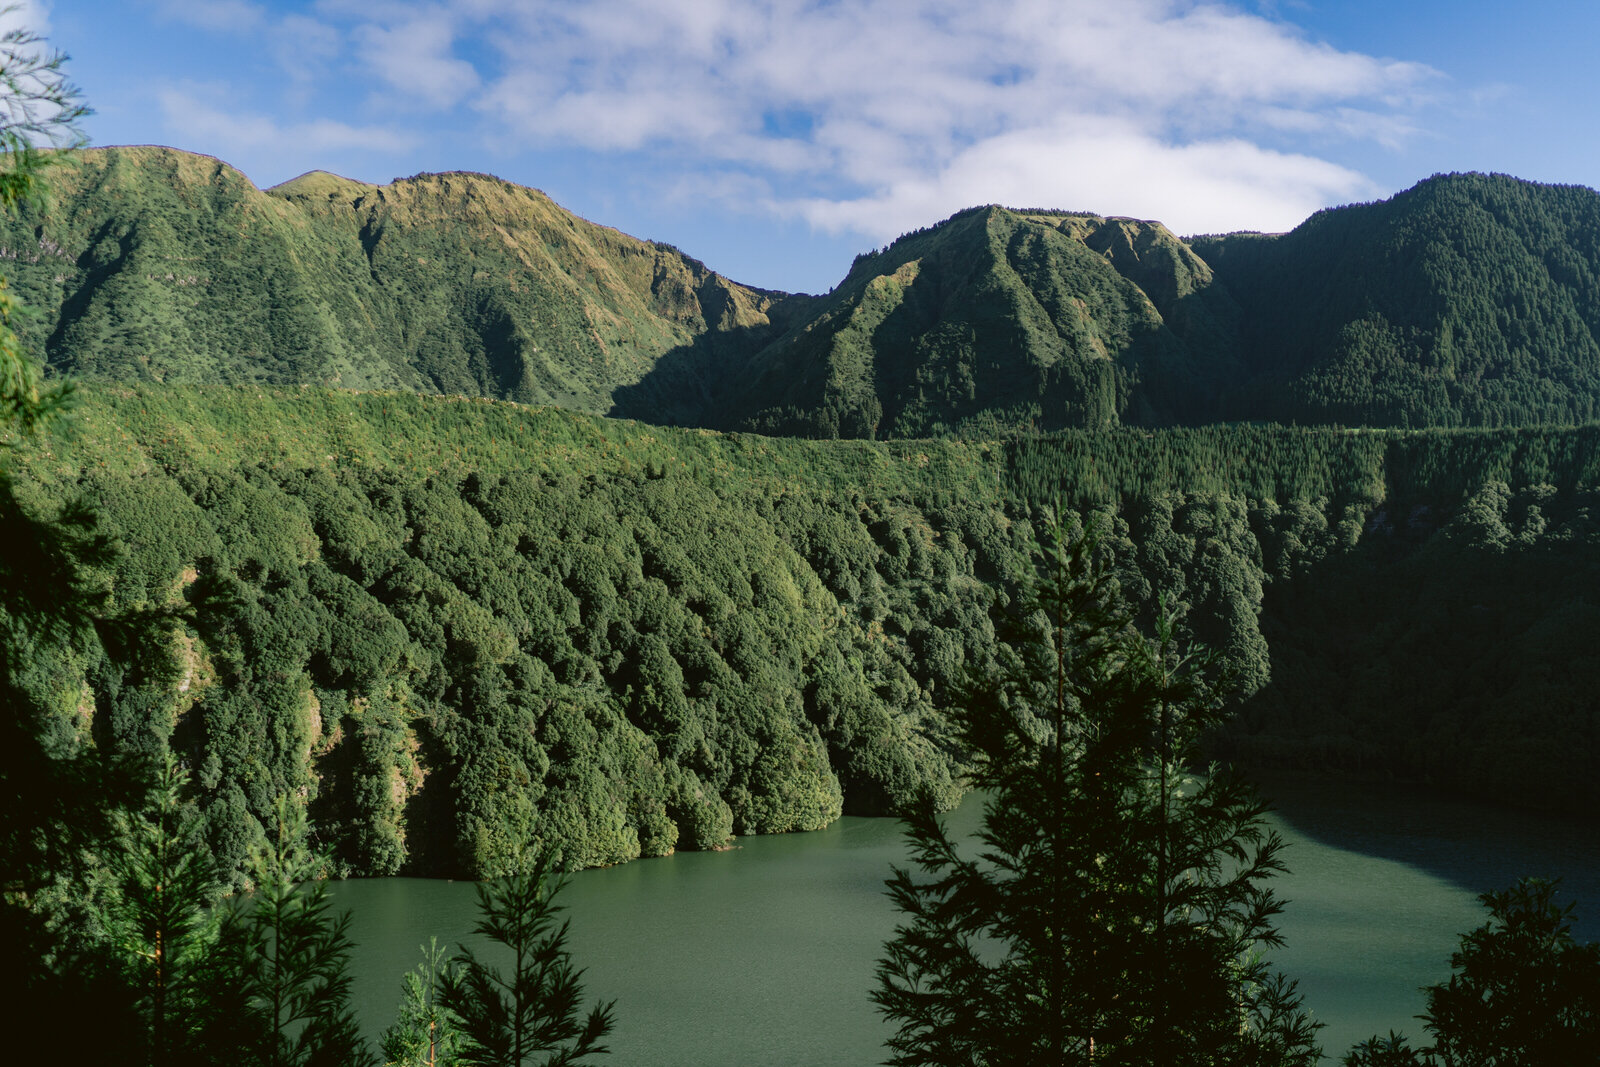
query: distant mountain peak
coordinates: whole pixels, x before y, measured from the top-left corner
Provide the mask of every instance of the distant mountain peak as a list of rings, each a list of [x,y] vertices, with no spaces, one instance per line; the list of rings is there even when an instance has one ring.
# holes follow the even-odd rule
[[[354,190],[369,191],[380,186],[344,177],[325,170],[312,170],[265,190],[271,194],[287,198],[300,197],[324,197],[331,198],[347,195]]]

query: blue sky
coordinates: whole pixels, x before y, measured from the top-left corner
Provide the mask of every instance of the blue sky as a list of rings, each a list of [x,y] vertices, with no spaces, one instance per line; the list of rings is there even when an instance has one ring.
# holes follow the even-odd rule
[[[480,170],[544,190],[572,212],[641,237],[670,242],[743,283],[818,292],[838,282],[855,254],[978,202],[1158,218],[1181,233],[1287,229],[1321,206],[1385,197],[1441,170],[1488,170],[1549,182],[1600,185],[1600,109],[1595,108],[1600,3],[1403,0],[1208,3],[1162,0],[31,0],[11,20],[44,29],[97,114],[86,125],[93,144],[160,143],[222,157],[264,188],[317,168],[376,183],[426,170]]]

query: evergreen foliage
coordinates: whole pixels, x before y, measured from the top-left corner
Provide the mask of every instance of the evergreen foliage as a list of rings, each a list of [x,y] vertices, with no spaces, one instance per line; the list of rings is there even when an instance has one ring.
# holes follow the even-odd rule
[[[44,519],[18,498],[14,451],[33,441],[63,413],[68,390],[44,386],[38,366],[25,354],[14,327],[20,308],[0,277],[0,706],[0,790],[8,799],[8,816],[0,826],[0,862],[6,903],[40,888],[55,872],[65,869],[85,843],[107,832],[107,813],[92,810],[94,788],[107,770],[92,752],[82,752],[24,681],[46,649],[84,639],[92,629],[101,598],[85,572],[109,559],[109,545],[95,534],[93,517],[74,500]],[[62,71],[65,55],[44,50],[38,35],[17,27],[0,39],[0,208],[9,216],[44,193],[44,171],[55,158],[36,149],[35,141],[73,145],[83,138],[77,124],[89,113]]]
[[[1193,772],[1200,741],[1247,760],[1420,777],[1521,802],[1593,810],[1592,611],[1600,434],[1531,428],[1600,414],[1600,197],[1483,175],[1438,177],[1388,202],[1321,213],[1291,234],[1179,240],[1156,224],[1044,211],[975,208],[860,259],[829,297],[788,296],[736,286],[680,253],[575,220],[538,193],[476,174],[419,175],[380,188],[313,173],[264,194],[222,163],[160,148],[71,153],[84,110],[56,55],[21,29],[0,39],[0,421],[0,937],[7,1005],[31,1019],[94,1003],[98,1027],[15,1038],[13,1055],[111,1063],[371,1063],[348,1003],[349,936],[317,875],[409,871],[507,877],[483,889],[480,932],[513,952],[511,973],[429,952],[384,1051],[404,1063],[576,1063],[603,1052],[611,1006],[587,1014],[544,864],[520,871],[530,846],[572,868],[726,844],[732,834],[814,829],[849,811],[908,811],[924,881],[897,872],[894,898],[911,918],[880,969],[879,1004],[901,1024],[895,1062],[1056,1061],[1299,1063],[1317,1054],[1297,997],[1252,947],[1271,944],[1277,845],[1251,792],[1225,771]],[[1572,1062],[1593,1046],[1600,957],[1575,943],[1546,883],[1485,896],[1491,922],[1463,939],[1450,982],[1429,990],[1430,1049],[1374,1038],[1349,1063]],[[1045,502],[1061,499],[1105,535],[1058,552],[1040,585],[1027,555]],[[991,791],[982,862],[966,861],[935,820],[967,779]],[[486,396],[699,425],[893,441],[813,442],[670,430],[487,402]],[[1231,725],[1182,646],[1204,642],[1247,703]],[[1134,431],[1219,417],[1420,428],[1388,433],[1250,425]],[[50,373],[88,375],[75,437],[52,434],[73,393]],[[1019,604],[1033,632],[1019,640],[995,627]]]
[[[1561,489],[1537,482],[1513,492],[1505,481],[1491,480],[1453,506],[1429,496],[1393,497],[1367,515],[1355,550],[1330,552],[1303,577],[1277,582],[1267,598],[1261,632],[1272,650],[1273,678],[1243,709],[1223,750],[1249,763],[1428,781],[1492,801],[1542,807],[1586,818],[1598,793],[1580,768],[1593,765],[1591,679],[1598,662],[1583,638],[1594,616],[1586,594],[1596,579],[1596,501],[1593,488]]]
[[[500,873],[531,836],[575,867],[724,844],[731,834],[820,827],[840,812],[905,811],[924,784],[952,804],[964,757],[947,721],[966,670],[991,662],[1001,643],[993,616],[1019,593],[1038,509],[1057,495],[1080,517],[1109,520],[1107,548],[1143,626],[1153,626],[1162,597],[1238,683],[1245,714],[1214,737],[1215,751],[1250,764],[1421,778],[1497,800],[1574,810],[1594,793],[1585,693],[1600,667],[1580,646],[1600,438],[1593,429],[1375,433],[1248,426],[1063,434],[994,444],[955,441],[822,442],[676,430],[487,402],[397,394],[85,385],[72,427],[13,453],[35,512],[86,499],[124,551],[83,572],[84,587],[110,590],[99,611],[154,619],[150,641],[100,640],[86,616],[82,649],[34,656],[22,684],[63,736],[93,737],[101,753],[175,754],[190,766],[212,858],[237,884],[282,795],[306,807],[314,840],[339,873]]]
[[[1506,891],[1492,891],[1479,896],[1490,915],[1488,922],[1460,938],[1460,949],[1451,956],[1452,974],[1447,982],[1426,987],[1427,1009],[1422,1018],[1434,1044],[1413,1050],[1404,1038],[1392,1032],[1386,1040],[1375,1037],[1355,1046],[1343,1060],[1348,1067],[1503,1067],[1531,1064],[1578,1064],[1592,1061],[1600,1041],[1600,943],[1578,943],[1571,934],[1574,905],[1555,903],[1556,883],[1528,877]]]
[[[28,351],[58,373],[145,382],[317,384],[483,395],[605,412],[614,389],[635,382],[665,356],[703,362],[719,355],[731,338],[764,333],[778,295],[737,286],[678,252],[575,219],[538,192],[477,174],[425,174],[377,187],[315,172],[263,193],[221,161],[163,147],[86,149],[59,177],[56,207],[28,204],[0,229],[0,255],[13,269],[13,283],[40,315],[25,333]]]
[[[396,1021],[383,1034],[381,1045],[385,1064],[394,1067],[452,1067],[459,1062],[462,1041],[456,1016],[439,1001],[440,987],[447,982],[453,968],[453,960],[436,939],[430,939],[429,945],[423,948],[423,961],[403,979],[404,994]]]
[[[183,795],[189,777],[169,755],[161,769],[142,812],[119,812],[123,838],[108,857],[117,882],[109,903],[108,935],[126,972],[123,980],[134,997],[143,1042],[134,1062],[161,1064],[201,1061],[200,1048],[208,1028],[212,991],[207,985],[216,968],[217,916],[212,909],[221,886],[203,844],[199,813]]]
[[[1263,807],[1244,782],[1217,768],[1200,775],[1190,770],[1201,734],[1220,719],[1200,661],[1179,652],[1166,619],[1152,641],[1136,634],[1094,535],[1081,535],[1069,542],[1050,530],[1039,584],[1021,602],[1035,631],[1004,664],[998,680],[978,687],[955,714],[960,735],[973,753],[972,783],[987,794],[979,856],[965,859],[928,804],[908,819],[908,835],[922,879],[898,868],[889,882],[891,898],[906,917],[880,964],[874,1000],[898,1028],[889,1043],[894,1064],[1055,1063],[1313,1064],[1321,1054],[1292,983],[1272,973],[1256,947],[1279,944],[1271,919],[1282,908],[1262,882],[1282,869],[1279,839],[1263,825]]]
[[[459,963],[440,975],[439,1002],[454,1016],[461,1043],[460,1062],[471,1067],[522,1067],[541,1054],[544,1067],[577,1066],[609,1051],[603,1043],[613,1026],[612,1002],[598,1003],[583,1016],[581,970],[574,967],[566,947],[567,923],[558,919],[561,908],[553,902],[563,883],[551,878],[547,862],[541,857],[519,872],[478,886],[481,918],[474,931],[510,951],[513,963],[508,975],[481,960],[470,950],[464,950]]]
[[[672,424],[824,437],[1011,436],[1057,430],[1203,423],[1219,419],[1393,427],[1573,425],[1600,415],[1599,273],[1600,195],[1478,174],[1437,176],[1387,201],[1321,211],[1291,233],[1179,239],[1157,223],[1041,210],[970,209],[862,258],[826,297],[791,296],[735,285],[670,247],[632,239],[572,217],[539,193],[479,174],[426,174],[375,187],[317,172],[264,192],[218,161],[166,149],[92,150],[59,176],[59,206],[25,203],[0,226],[0,249],[17,290],[38,315],[22,332],[29,352],[58,372],[127,382],[338,385],[505,398]]]
[[[1225,297],[1210,290],[1210,270],[1160,225],[1094,216],[1021,214],[993,207],[960,213],[938,227],[903,237],[881,252],[857,261],[848,278],[806,319],[760,353],[724,402],[736,414],[710,423],[817,437],[914,437],[1108,426],[1204,418],[1214,406],[1228,360]]]
[[[1583,187],[1538,185],[1501,175],[1456,174],[1436,176],[1386,201],[1325,210],[1282,237],[1243,236],[1199,239],[1192,245],[1242,307],[1239,355],[1248,370],[1227,416],[1313,424],[1411,426],[1575,424],[1595,420],[1600,368],[1598,340],[1600,196]]]
[[[47,169],[62,159],[46,150],[79,148],[87,142],[80,124],[92,113],[83,100],[80,90],[66,78],[64,67],[68,57],[57,49],[48,48],[42,35],[18,25],[0,35],[0,97],[5,105],[0,123],[0,211],[10,214],[25,203],[47,201],[50,196],[44,178]],[[0,14],[14,14],[22,5],[9,3],[0,9]]]
[[[20,309],[0,277],[0,799],[0,959],[6,960],[0,991],[10,1010],[27,1021],[67,1018],[85,1002],[104,1002],[103,1025],[59,1036],[40,1026],[18,1026],[8,1034],[8,1052],[15,1058],[109,1060],[128,1054],[116,1041],[135,1026],[118,976],[98,952],[93,910],[82,898],[96,856],[115,838],[115,811],[135,800],[139,787],[124,762],[88,743],[85,693],[79,688],[52,688],[43,677],[69,663],[97,634],[135,637],[140,629],[132,618],[119,627],[103,615],[104,596],[91,574],[112,557],[88,510],[71,498],[44,509],[28,506],[18,483],[17,450],[35,444],[64,410],[68,390],[47,386],[14,332]],[[11,217],[44,194],[44,171],[55,159],[38,148],[43,144],[72,145],[82,138],[76,123],[88,112],[61,70],[65,58],[24,28],[0,35],[0,208]]]
[[[262,1067],[356,1067],[376,1062],[361,1035],[350,1002],[349,960],[353,945],[347,933],[349,914],[334,916],[324,880],[315,879],[316,864],[304,847],[305,827],[298,808],[284,803],[272,843],[255,857],[256,890],[248,900],[234,900],[222,920],[219,982],[212,990],[213,1004],[225,1007],[219,1028],[239,1035],[235,1054]]]

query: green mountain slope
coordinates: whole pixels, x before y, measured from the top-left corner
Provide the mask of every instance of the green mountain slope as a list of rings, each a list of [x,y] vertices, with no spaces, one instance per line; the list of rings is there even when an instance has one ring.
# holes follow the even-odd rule
[[[1483,175],[1439,176],[1387,201],[1322,211],[1286,236],[1234,235],[1181,241],[1158,223],[1053,212],[974,208],[859,259],[832,293],[817,298],[754,290],[724,279],[679,252],[577,219],[534,190],[475,174],[422,175],[374,187],[315,172],[264,193],[217,160],[157,147],[86,151],[58,175],[54,206],[0,222],[0,266],[35,316],[23,328],[31,348],[58,372],[102,379],[229,384],[311,384],[489,396],[663,423],[821,437],[907,437],[1243,420],[1390,426],[1571,424],[1600,416],[1600,194]]]
[[[846,280],[806,318],[758,354],[729,387],[714,425],[811,436],[890,437],[1203,420],[1211,414],[1229,377],[1236,314],[1231,299],[1212,283],[1211,270],[1159,224],[1087,215],[1024,213],[991,206],[958,214],[940,225],[902,238],[881,252],[858,258]]]
[[[1227,414],[1233,417],[1301,422],[1404,426],[1572,423],[1600,418],[1600,195],[1584,187],[1539,185],[1495,174],[1438,175],[1387,201],[1322,211],[1288,234],[1276,237],[1245,235],[1197,239],[1192,244],[1242,306],[1240,358],[1247,369]]]
[[[573,217],[539,192],[475,174],[424,175],[379,187],[314,172],[264,193],[217,160],[159,147],[89,150],[55,178],[55,206],[44,213],[30,209],[0,226],[0,251],[8,278],[37,316],[24,337],[59,372],[101,378],[199,383],[302,383],[484,395],[605,412],[615,387],[637,381],[665,353],[686,349],[714,359],[718,335],[766,330],[776,295],[736,286],[669,247],[643,242]]]

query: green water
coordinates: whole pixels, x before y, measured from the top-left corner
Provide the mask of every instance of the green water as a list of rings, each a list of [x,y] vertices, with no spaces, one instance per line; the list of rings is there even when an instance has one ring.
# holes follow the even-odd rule
[[[883,877],[904,855],[896,821],[847,818],[818,833],[742,839],[736,851],[684,854],[574,875],[563,897],[571,919],[570,947],[586,972],[588,990],[617,1001],[612,1063],[644,1067],[684,1065],[863,1065],[881,1062],[885,1029],[868,1000],[874,962],[896,919],[882,892]],[[1279,924],[1288,944],[1274,955],[1282,969],[1300,980],[1308,1005],[1325,1024],[1323,1044],[1334,1059],[1359,1038],[1394,1028],[1420,1035],[1421,985],[1444,978],[1458,933],[1482,922],[1476,893],[1508,884],[1524,872],[1564,876],[1569,897],[1579,901],[1582,937],[1600,939],[1600,842],[1593,827],[1510,813],[1403,791],[1311,786],[1269,781],[1292,873],[1276,883],[1280,895],[1293,901]],[[359,1012],[375,1036],[393,1016],[402,974],[419,960],[418,946],[432,934],[449,943],[464,938],[477,917],[471,884],[387,878],[338,885],[337,900],[353,912],[353,933],[360,947],[356,988]],[[974,826],[982,812],[972,801],[952,815],[957,830]]]

